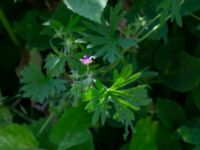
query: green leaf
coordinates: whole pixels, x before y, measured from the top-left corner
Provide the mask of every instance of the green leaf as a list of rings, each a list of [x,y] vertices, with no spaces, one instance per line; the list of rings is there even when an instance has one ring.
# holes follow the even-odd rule
[[[87,27],[92,31],[94,32],[90,33],[85,33],[83,34],[89,42],[89,43],[88,47],[92,47],[92,49],[96,51],[95,56],[100,57],[98,56],[103,56],[104,61],[105,60],[107,60],[111,63],[115,62],[117,59],[121,59],[121,55],[120,54],[121,48],[126,49],[130,48],[131,46],[136,45],[136,43],[133,39],[129,38],[122,37],[121,35],[118,35],[118,26],[121,20],[124,16],[126,14],[122,11],[123,9],[122,5],[123,4],[119,3],[113,8],[110,8],[109,18],[108,21],[110,23],[106,23],[107,21],[108,20],[104,20],[103,24],[91,23],[86,22],[84,23],[86,27]]]
[[[200,88],[199,87],[195,89],[194,89],[192,93],[192,96],[197,107],[198,108],[200,109]]]
[[[79,0],[64,0],[65,5],[71,10],[76,13],[93,21],[99,22],[100,24],[101,16],[102,14],[105,7],[106,7],[107,1],[108,0],[83,0],[85,1]]]
[[[58,147],[58,150],[65,150],[70,148],[76,145],[79,145],[87,142],[92,139],[92,135],[91,135],[90,131],[85,129],[86,130],[75,132],[70,132],[66,134],[64,138],[61,142]]]
[[[98,81],[96,83],[96,87],[92,87],[87,91],[84,94],[83,99],[88,102],[86,106],[86,110],[90,112],[94,112],[92,120],[93,124],[94,124],[100,119],[102,124],[104,124],[107,118],[111,118],[120,122],[125,125],[125,131],[124,138],[126,139],[128,135],[129,130],[128,129],[130,126],[132,129],[132,123],[135,119],[134,115],[134,111],[137,111],[141,109],[141,106],[145,106],[149,104],[151,102],[151,98],[148,97],[147,90],[145,85],[141,85],[133,86],[134,84],[128,86],[136,80],[141,76],[141,73],[132,74],[132,65],[126,65],[128,66],[124,67],[120,73],[116,70],[115,69],[113,73],[114,83],[110,86],[112,87],[108,88],[104,85]],[[112,113],[110,113],[111,111],[112,109]]]
[[[7,149],[26,149],[37,148],[38,146],[38,142],[31,132],[25,127],[20,125],[15,124],[11,124],[3,128],[0,128],[0,148]]]
[[[167,44],[163,44],[159,49],[156,54],[155,58],[155,62],[156,66],[161,72],[160,74],[161,82],[168,86],[174,90],[182,92],[190,91],[198,86],[200,82],[200,59],[185,52],[184,49],[185,49],[184,44],[180,43],[184,43],[184,39],[180,36],[173,36],[173,38],[171,38]],[[178,32],[176,35],[180,34]]]
[[[0,107],[3,103],[3,102],[7,97],[2,96],[1,89],[0,92]]]
[[[130,145],[129,146],[129,150],[157,150],[156,140],[156,136],[157,132],[159,125],[158,127],[158,122],[154,121],[152,121],[151,117],[147,117],[143,119],[140,119],[137,123],[135,127],[136,132],[133,135],[131,139]]]
[[[0,109],[0,126],[7,124],[12,122],[12,117],[13,119],[12,115],[13,116],[9,109],[10,108],[4,107],[6,106],[1,106]]]
[[[196,118],[191,120],[190,120],[183,125],[179,128],[177,130],[178,134],[180,135],[183,140],[184,141],[188,143],[196,145],[200,145],[200,118]]]
[[[193,150],[200,150],[200,146],[196,146]]]
[[[114,101],[115,110],[116,110],[115,114],[113,115],[113,119],[114,119],[124,124],[125,126],[125,132],[123,136],[124,136],[124,139],[127,139],[129,133],[129,129],[127,128],[131,127],[132,131],[134,130],[132,126],[132,121],[134,121],[135,117],[133,111],[129,109],[126,105],[127,104],[121,103],[119,101],[123,101],[123,99],[119,99],[118,97],[118,103],[117,101]],[[130,107],[132,107],[132,105],[129,106],[129,103],[128,106]]]
[[[199,30],[200,30],[200,24],[199,24],[196,29]]]
[[[180,145],[178,140],[174,138],[174,135],[173,131],[169,131],[171,130],[165,127],[160,124],[157,132],[157,142],[158,150],[162,149],[163,150],[182,150],[181,145]]]
[[[69,150],[84,150],[82,149],[89,150],[95,150],[95,147],[94,146],[92,136],[88,141],[78,145],[76,145],[68,149]]]
[[[168,28],[167,23],[164,23],[160,28],[156,30],[150,35],[149,39],[158,40],[162,39],[166,42],[164,43],[167,43],[168,37]]]
[[[111,89],[115,89],[123,87],[133,82],[139,78],[141,77],[141,72],[136,73],[132,75],[131,75],[133,70],[132,69],[132,65],[128,64],[130,65],[125,66],[122,70],[120,74],[115,70],[113,74],[114,82],[112,86],[111,85]]]
[[[52,130],[50,134],[50,141],[55,144],[57,145],[62,141],[63,141],[65,137],[70,135],[70,137],[73,137],[73,133],[75,132],[78,134],[79,134],[78,132],[88,128],[91,127],[91,115],[84,111],[84,107],[82,106],[78,106],[80,107],[75,107],[69,108],[65,111],[59,119],[55,126]],[[74,134],[74,136],[79,136],[75,134]]]
[[[180,11],[181,10],[181,6],[183,1],[181,0],[171,0],[172,3],[171,6],[172,4],[171,9],[172,18],[174,18],[175,19],[177,24],[180,26],[182,26],[182,19]]]
[[[46,118],[42,118],[42,117],[38,120],[34,120],[31,122],[32,123],[25,126],[28,128],[36,137],[37,135],[37,139],[40,143],[40,147],[50,150],[55,150],[56,148],[56,146],[50,142],[48,138],[50,129],[52,128],[54,124],[50,123],[46,126],[44,130],[38,134],[38,133],[41,129],[41,127],[45,124]],[[44,150],[42,149],[36,149],[39,150]]]
[[[183,108],[177,103],[173,101],[162,99],[157,99],[157,103],[156,107],[157,109],[156,113],[158,117],[165,126],[171,129],[175,128],[181,124],[185,119],[185,116]],[[172,110],[174,111],[171,111]]]
[[[46,19],[48,16],[48,15],[47,11],[41,10],[30,10],[29,12],[28,10],[23,19],[19,21],[14,23],[14,29],[16,33],[21,39],[25,40],[26,44],[28,49],[41,50],[50,48],[49,40],[51,36],[39,34],[43,29],[42,22],[46,21]],[[39,20],[41,21],[38,21]]]
[[[38,101],[42,103],[46,99],[50,97],[48,96],[55,96],[55,95],[60,93],[60,92],[65,90],[65,81],[64,81],[60,79],[54,79],[50,76],[45,76],[36,65],[32,64],[30,64],[30,65],[24,68],[21,72],[21,78],[20,82],[24,85],[21,87],[21,91],[23,91],[23,96],[25,97],[29,97],[34,100]]]
[[[162,75],[162,79],[166,85],[167,85],[171,88],[178,91],[183,92],[189,91],[193,89],[199,85],[200,83],[200,59],[185,52],[181,52],[178,56],[178,65],[179,65],[176,69],[176,70],[170,72],[163,76]]]
[[[184,0],[184,2],[182,6],[181,11],[182,16],[186,16],[190,14],[191,13],[193,13],[199,10],[200,10],[200,1],[198,0]]]
[[[63,57],[61,56],[57,56],[53,54],[49,54],[45,60],[46,61],[45,66],[45,67],[53,77],[59,77],[64,71],[65,73],[65,63],[66,59],[63,55]]]
[[[118,88],[120,88],[125,86],[135,81],[141,76],[141,72],[137,72],[139,73],[136,73],[126,78],[125,78],[122,76],[119,77],[114,83],[111,88],[115,88],[113,89]]]
[[[159,9],[161,10],[161,24],[163,24],[164,23],[166,18],[170,15],[171,15],[171,18],[174,19],[175,19],[176,23],[180,26],[182,26],[182,20],[181,11],[181,7],[183,3],[183,1],[181,0],[165,0],[163,1],[162,1],[158,8]]]

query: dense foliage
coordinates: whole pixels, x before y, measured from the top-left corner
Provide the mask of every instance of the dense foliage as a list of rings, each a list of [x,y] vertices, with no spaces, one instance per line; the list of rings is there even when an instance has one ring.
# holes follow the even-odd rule
[[[0,7],[0,86],[1,90],[0,97],[0,149],[5,150],[84,150],[179,150],[200,150],[200,0],[62,0],[0,0]]]

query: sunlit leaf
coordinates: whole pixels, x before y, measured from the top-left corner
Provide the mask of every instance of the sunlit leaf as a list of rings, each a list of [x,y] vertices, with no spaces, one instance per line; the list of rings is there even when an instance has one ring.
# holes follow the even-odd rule
[[[87,0],[81,1],[83,0],[64,0],[64,2],[68,8],[74,12],[79,14],[80,15],[85,17],[93,21],[100,22],[101,16],[105,7],[106,7],[107,1],[108,0],[92,0],[94,1]]]

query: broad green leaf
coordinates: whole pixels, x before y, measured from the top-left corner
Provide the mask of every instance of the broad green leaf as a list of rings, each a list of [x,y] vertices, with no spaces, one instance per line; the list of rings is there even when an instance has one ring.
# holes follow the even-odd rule
[[[178,58],[177,58],[179,63],[178,64],[179,66],[174,70],[170,72],[166,73],[166,75],[162,76],[162,78],[163,82],[171,88],[178,91],[183,92],[189,91],[193,89],[199,85],[200,83],[200,59],[185,52],[182,52],[178,54]]]
[[[83,0],[85,1],[79,0],[64,0],[65,5],[71,10],[76,13],[93,21],[99,22],[100,24],[101,16],[102,14],[105,7],[106,7],[107,1],[108,0]]]
[[[23,91],[23,95],[24,97],[28,97],[36,101],[42,102],[50,96],[54,96],[62,91],[66,90],[65,83],[67,83],[63,80],[59,79],[54,79],[50,76],[45,76],[37,66],[33,64],[30,64],[30,65],[24,68],[25,69],[21,71],[21,78],[20,82],[24,85],[21,87],[21,91]]]
[[[164,99],[157,99],[157,103],[156,107],[157,109],[156,113],[158,117],[165,126],[171,129],[175,128],[181,124],[185,119],[185,116],[183,108],[177,103],[173,101]],[[171,111],[172,110],[174,111]]]
[[[85,129],[85,130],[74,132],[70,132],[66,134],[64,138],[61,142],[58,147],[58,150],[65,150],[70,148],[76,145],[79,145],[87,142],[92,139],[92,135],[91,135],[90,131]]]
[[[31,132],[25,127],[17,124],[11,124],[3,128],[0,128],[0,148],[9,149],[28,149],[37,148],[38,146],[38,142]]]
[[[171,130],[165,127],[160,124],[157,132],[157,142],[158,150],[182,150],[181,146],[178,140],[174,138],[173,132],[169,131]]]
[[[75,107],[69,108],[64,112],[57,122],[55,126],[52,130],[50,134],[50,141],[55,144],[57,145],[62,141],[63,141],[66,136],[69,135],[73,136],[72,134],[73,132],[77,132],[78,135],[78,132],[88,128],[91,127],[91,115],[89,114],[85,111],[83,106],[78,106],[80,107]],[[73,135],[76,136],[76,134]]]
[[[41,129],[41,127],[46,123],[44,122],[48,119],[46,118],[41,118],[38,120],[34,120],[31,122],[32,123],[25,126],[28,128],[36,137],[37,135],[37,139],[40,143],[39,147],[40,145],[40,147],[45,149],[46,150],[55,150],[57,146],[56,146],[50,142],[48,138],[49,134],[49,130],[50,131],[53,126],[54,128],[54,124],[50,123],[46,126],[44,130],[38,134],[38,133]],[[44,150],[42,149],[36,149],[39,150]]]
[[[131,140],[129,147],[129,150],[157,150],[156,140],[156,136],[159,125],[157,121],[152,121],[151,117],[147,117],[143,119],[140,119],[137,123],[135,127],[135,132],[132,137]]]
[[[161,79],[161,82],[173,89],[177,91],[184,92],[189,91],[197,87],[200,82],[200,59],[185,52],[184,41],[182,37],[180,36],[172,36],[174,37],[169,40],[168,44],[165,44],[160,47],[156,54],[155,59],[155,63],[157,68],[161,71],[160,75]]]
[[[192,93],[192,96],[197,107],[198,108],[200,109],[200,88],[199,87],[195,89],[194,89]]]
[[[179,33],[173,36],[173,37],[169,39],[168,43],[162,44],[158,49],[157,47],[157,52],[153,51],[153,55],[154,54],[152,57],[154,56],[155,60],[155,64],[158,70],[165,74],[170,73],[168,72],[173,72],[175,69],[176,71],[178,66],[177,61],[177,57],[179,52],[184,50],[184,44],[181,43],[184,43],[184,40],[182,36],[178,36]],[[153,41],[150,42],[153,43]],[[147,48],[146,46],[145,48]],[[167,56],[169,57],[166,57]]]
[[[185,112],[187,116],[199,116],[200,114],[200,112],[196,105],[192,96],[192,94],[190,94],[186,97],[185,102]]]
[[[128,150],[129,148],[129,143],[125,144],[123,144],[120,148],[120,150]]]
[[[68,149],[69,150],[95,150],[95,148],[93,142],[92,136],[90,133],[90,137],[89,140],[88,140],[85,142],[81,144],[77,145],[74,146]]]
[[[178,134],[180,135],[183,140],[184,141],[188,143],[196,145],[200,145],[200,118],[196,118],[191,120],[190,120],[183,125],[179,128],[177,130]]]

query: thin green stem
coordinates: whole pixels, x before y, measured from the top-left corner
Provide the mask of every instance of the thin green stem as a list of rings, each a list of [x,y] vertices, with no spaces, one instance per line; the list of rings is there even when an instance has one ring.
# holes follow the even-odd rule
[[[189,15],[194,18],[199,21],[200,21],[200,17],[192,13]]]
[[[49,116],[42,126],[38,132],[36,136],[38,137],[45,129],[51,120],[54,116],[54,113],[50,114]]]
[[[154,32],[157,30],[161,27],[161,24],[159,24],[155,26],[154,25],[153,29],[152,29],[148,32],[142,37],[138,40],[137,39],[137,43],[139,43],[148,37]],[[166,17],[165,21],[166,21],[172,16],[170,15],[167,17]]]
[[[160,28],[160,25],[155,25],[157,26],[153,26],[155,27],[147,33],[141,38],[136,42],[138,43],[142,41],[148,37],[149,36],[155,31],[159,28]]]
[[[87,75],[89,75],[89,71],[90,71],[89,67],[89,63],[87,66]]]
[[[0,20],[8,33],[8,34],[10,37],[12,41],[15,45],[16,46],[19,48],[21,47],[20,44],[20,43],[14,33],[8,20],[5,14],[4,13],[2,8],[0,6]]]
[[[158,19],[160,19],[158,18],[162,15],[160,14],[159,14],[156,16],[152,19],[151,19],[147,25],[144,26],[146,27],[144,27],[137,33],[135,37],[137,38],[138,37],[145,31],[147,27],[148,27]]]

